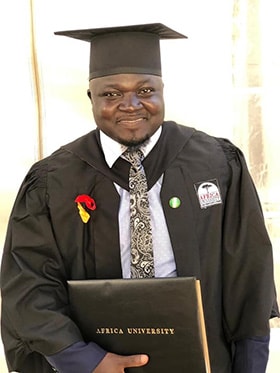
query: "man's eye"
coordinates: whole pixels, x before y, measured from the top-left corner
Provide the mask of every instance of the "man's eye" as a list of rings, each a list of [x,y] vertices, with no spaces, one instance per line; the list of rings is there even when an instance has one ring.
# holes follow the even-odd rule
[[[101,95],[104,97],[112,98],[119,97],[120,95],[120,93],[118,92],[105,92]]]
[[[138,93],[140,95],[148,95],[154,92],[154,89],[152,88],[143,88],[139,90]]]

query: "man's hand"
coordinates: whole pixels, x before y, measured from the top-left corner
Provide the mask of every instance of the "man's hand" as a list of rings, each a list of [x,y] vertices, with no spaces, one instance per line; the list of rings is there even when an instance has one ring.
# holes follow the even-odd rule
[[[147,355],[140,355],[142,354],[136,355],[124,356],[118,355],[111,353],[107,353],[105,356],[96,368],[92,373],[124,373],[124,369],[126,368],[133,367],[137,367],[145,365],[148,361],[149,359]]]

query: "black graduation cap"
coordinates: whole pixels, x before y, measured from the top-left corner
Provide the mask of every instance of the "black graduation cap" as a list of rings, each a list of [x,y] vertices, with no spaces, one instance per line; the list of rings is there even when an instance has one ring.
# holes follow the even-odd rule
[[[170,39],[187,38],[186,36],[177,32],[161,23],[152,23],[150,24],[145,24],[104,28],[87,29],[55,32],[55,35],[62,35],[90,42],[91,46],[89,79],[110,75],[125,73],[139,73],[156,75],[161,76],[160,39]]]

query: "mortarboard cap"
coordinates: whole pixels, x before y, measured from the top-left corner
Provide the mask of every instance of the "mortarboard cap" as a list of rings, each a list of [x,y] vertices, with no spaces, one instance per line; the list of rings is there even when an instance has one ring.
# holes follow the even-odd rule
[[[125,73],[141,73],[161,76],[160,39],[169,39],[188,38],[184,35],[179,33],[160,23],[154,23],[150,24],[145,24],[104,28],[87,29],[55,32],[55,35],[62,35],[90,42],[91,47],[90,53],[89,80],[99,77],[110,75]]]

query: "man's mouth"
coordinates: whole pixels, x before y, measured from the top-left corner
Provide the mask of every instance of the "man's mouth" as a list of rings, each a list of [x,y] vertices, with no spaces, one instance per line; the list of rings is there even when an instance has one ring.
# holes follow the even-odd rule
[[[122,117],[117,120],[118,125],[119,124],[125,124],[132,125],[136,125],[142,122],[142,121],[146,121],[148,119],[145,117]]]

